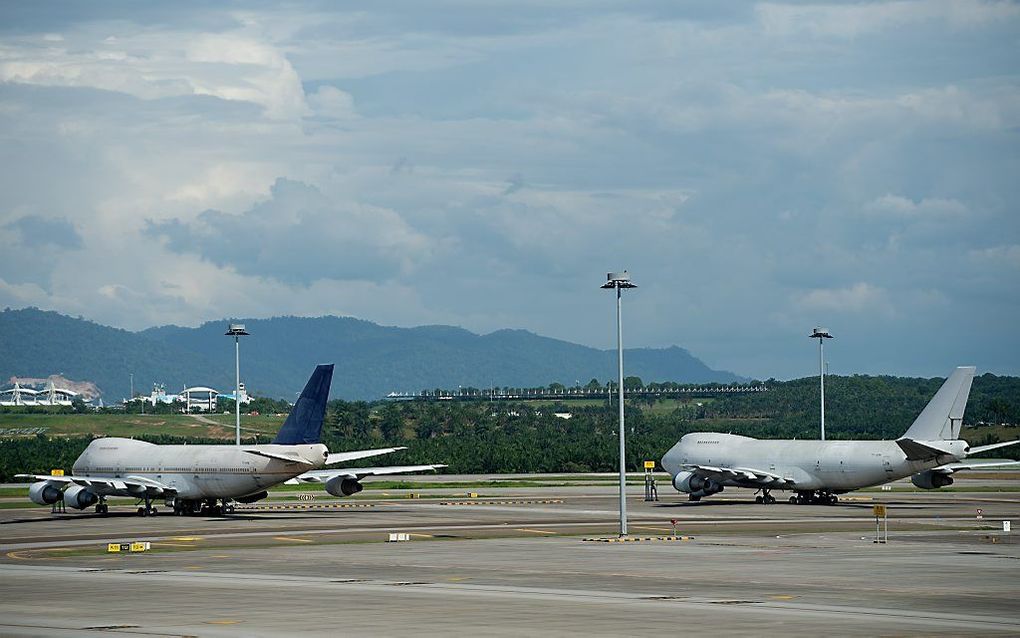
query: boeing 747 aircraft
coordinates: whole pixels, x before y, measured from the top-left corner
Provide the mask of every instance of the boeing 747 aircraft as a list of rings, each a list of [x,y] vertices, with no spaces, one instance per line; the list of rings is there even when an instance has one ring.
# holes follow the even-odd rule
[[[1020,462],[963,462],[967,456],[1019,443],[1019,440],[974,447],[959,438],[964,413],[975,371],[975,367],[959,367],[949,377],[902,437],[893,441],[864,441],[760,440],[738,435],[715,433],[691,433],[684,436],[662,457],[661,464],[672,476],[675,489],[688,494],[691,502],[722,491],[727,487],[753,488],[762,492],[755,500],[760,503],[775,503],[770,493],[774,489],[794,491],[789,502],[797,504],[836,504],[839,495],[861,488],[883,484],[910,476],[914,485],[926,489],[936,489],[953,483],[952,474],[957,471],[995,466],[1020,465]]]
[[[109,437],[93,440],[72,466],[72,476],[16,475],[36,481],[29,488],[29,499],[40,505],[54,504],[62,500],[66,506],[81,510],[95,505],[97,513],[108,513],[107,496],[135,497],[144,503],[137,513],[144,515],[157,513],[152,501],[161,499],[178,514],[220,514],[233,512],[233,502],[252,503],[267,497],[269,488],[312,471],[313,482],[324,483],[326,491],[336,496],[346,496],[361,491],[360,479],[371,474],[389,474],[439,469],[445,465],[400,466],[395,468],[370,468],[321,470],[325,466],[392,452],[404,448],[388,448],[331,454],[321,442],[321,433],[334,365],[318,365],[271,445],[159,445],[131,439]]]

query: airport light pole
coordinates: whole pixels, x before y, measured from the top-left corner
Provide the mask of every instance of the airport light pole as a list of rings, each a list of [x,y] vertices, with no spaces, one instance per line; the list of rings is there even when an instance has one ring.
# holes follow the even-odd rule
[[[824,388],[825,364],[824,366],[823,344],[825,339],[830,339],[834,337],[824,328],[820,327],[815,327],[812,334],[808,337],[818,339],[819,343],[820,388],[820,438],[823,442],[826,438],[825,433],[825,411]]]
[[[622,331],[622,289],[627,288],[633,288],[638,287],[631,282],[628,272],[626,270],[621,273],[607,273],[607,282],[600,287],[604,289],[615,289],[617,302],[617,328],[618,374],[619,435],[619,461],[620,483],[619,505],[620,513],[620,536],[627,536],[626,487],[625,424],[624,411],[624,381]]]
[[[239,446],[241,441],[240,426],[240,399],[239,390],[240,386],[239,375],[239,337],[251,335],[245,329],[245,324],[229,324],[226,336],[234,336],[235,340],[235,391],[234,395],[235,403],[235,444]]]

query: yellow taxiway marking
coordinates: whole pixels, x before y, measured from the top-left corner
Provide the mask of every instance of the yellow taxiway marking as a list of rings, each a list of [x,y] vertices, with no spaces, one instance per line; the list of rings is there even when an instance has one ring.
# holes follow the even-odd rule
[[[278,536],[273,538],[276,540],[295,542],[308,543],[312,543],[315,541],[311,539]]]
[[[193,570],[197,570],[202,569],[202,566],[193,565],[191,566],[186,566],[185,569]]]
[[[433,538],[435,536],[431,534],[417,533],[409,533],[409,536],[413,536],[429,538]]]
[[[451,577],[447,579],[447,580],[451,582],[458,582],[470,579],[467,577]]]
[[[173,537],[172,540],[177,541],[188,542],[192,542],[202,540],[202,537],[192,536],[182,536],[180,537]]]
[[[668,531],[672,532],[673,528],[658,527],[642,526],[636,526],[632,525],[631,527],[635,529],[642,529],[658,531]]]
[[[792,600],[796,599],[798,597],[791,595],[773,595],[768,597],[774,600],[779,600],[783,601]]]
[[[161,546],[184,547],[196,547],[195,545],[187,543],[181,543],[159,542],[152,542],[151,545],[154,546]]]
[[[20,560],[31,560],[28,558],[20,555],[20,552],[15,551],[11,551],[6,553],[6,555],[8,558]]]
[[[524,528],[517,528],[517,531],[520,531],[541,534],[557,534],[557,532],[553,531]]]
[[[228,558],[232,557],[229,555],[225,555],[222,554],[218,555],[212,555],[211,558],[222,559]]]
[[[226,619],[221,620],[217,620],[205,621],[205,624],[222,625],[230,625],[242,623],[238,620]]]

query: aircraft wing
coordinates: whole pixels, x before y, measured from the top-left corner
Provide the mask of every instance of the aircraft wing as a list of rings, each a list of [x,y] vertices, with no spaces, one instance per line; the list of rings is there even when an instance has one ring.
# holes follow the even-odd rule
[[[941,474],[949,475],[962,470],[976,470],[992,468],[1003,468],[1020,466],[1020,461],[987,461],[985,462],[972,462],[968,463],[964,462],[952,463],[935,468],[931,471]]]
[[[326,465],[331,465],[344,462],[386,454],[406,449],[406,446],[395,447],[354,451],[334,453],[329,454],[326,460]]]
[[[163,483],[145,477],[129,476],[121,478],[88,477],[17,474],[14,478],[27,478],[36,481],[48,481],[54,483],[62,483],[101,488],[108,490],[144,490],[155,494],[174,493],[175,489]]]
[[[273,452],[257,449],[245,449],[244,452],[272,459],[284,461],[290,463],[296,463],[306,465],[314,465],[312,462],[297,455],[281,452]]]
[[[448,466],[441,464],[432,464],[430,465],[417,465],[357,468],[349,468],[329,470],[315,470],[307,472],[287,481],[286,484],[313,483],[325,483],[331,479],[338,476],[359,480],[369,476],[378,476],[436,470]]]
[[[772,472],[745,467],[729,468],[694,464],[683,467],[704,476],[712,476],[744,482],[753,483],[763,486],[775,486],[788,483],[788,479]]]

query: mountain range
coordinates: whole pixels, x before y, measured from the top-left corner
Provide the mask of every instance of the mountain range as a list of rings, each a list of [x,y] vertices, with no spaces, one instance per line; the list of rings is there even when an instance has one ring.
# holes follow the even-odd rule
[[[163,383],[169,393],[191,385],[208,385],[228,392],[234,382],[234,348],[224,333],[228,322],[244,322],[252,335],[241,339],[241,377],[252,394],[293,400],[316,363],[335,362],[332,398],[373,400],[393,391],[416,392],[426,388],[487,387],[534,387],[559,382],[569,386],[596,378],[603,382],[615,378],[616,353],[537,335],[523,330],[501,330],[482,335],[452,326],[389,327],[350,317],[276,317],[268,319],[226,319],[207,322],[195,328],[164,326],[133,332],[50,311],[30,308],[0,311],[0,380],[17,376],[44,377],[54,374],[98,385],[107,403],[129,396],[132,374],[135,391],[147,394],[151,383]],[[626,349],[626,374],[639,376],[645,381],[671,381],[687,383],[732,382],[745,380],[732,372],[713,370],[682,347]]]

